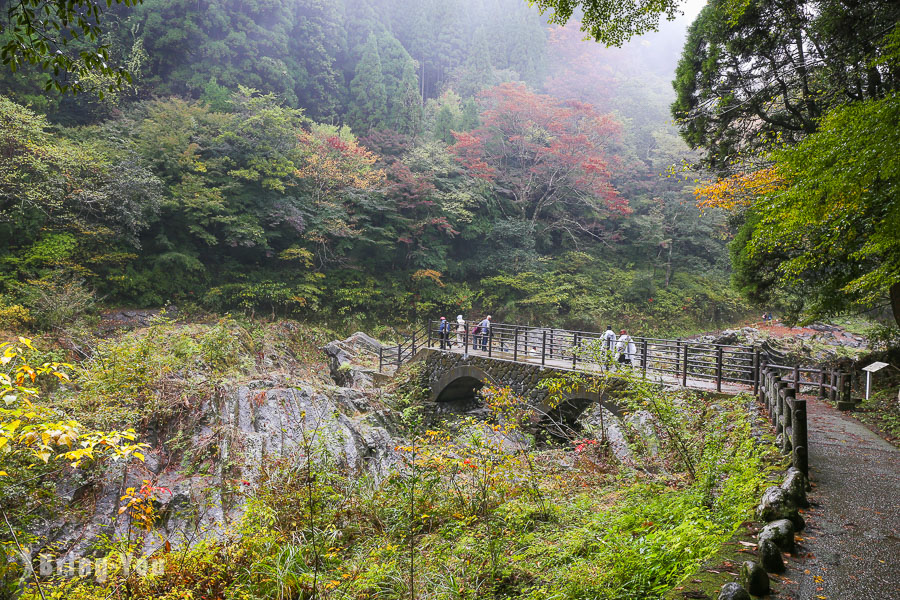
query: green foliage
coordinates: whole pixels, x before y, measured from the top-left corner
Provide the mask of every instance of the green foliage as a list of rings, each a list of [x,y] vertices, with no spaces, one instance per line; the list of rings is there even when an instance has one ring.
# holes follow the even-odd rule
[[[72,365],[54,362],[32,367],[25,358],[26,348],[35,351],[29,339],[19,337],[17,343],[3,342],[0,346],[3,370],[0,374],[0,393],[3,399],[3,406],[0,410],[0,478],[12,477],[14,482],[20,480],[35,465],[52,461],[64,461],[77,468],[83,462],[109,456],[118,459],[143,458],[141,451],[147,444],[133,443],[136,438],[135,430],[115,431],[90,430],[77,421],[38,402],[39,388],[35,387],[39,378],[54,377],[68,382],[67,370],[71,369]]]
[[[296,438],[297,454],[266,462],[252,491],[246,491],[246,512],[240,524],[224,537],[200,543],[189,550],[158,555],[166,562],[162,574],[128,581],[135,600],[213,593],[230,598],[294,598],[301,594],[348,598],[427,596],[465,598],[496,597],[586,599],[660,598],[710,558],[752,511],[771,457],[753,438],[744,398],[718,399],[714,408],[707,400],[682,394],[672,397],[635,379],[618,399],[635,410],[651,410],[659,417],[657,435],[676,430],[680,444],[664,440],[657,456],[635,454],[640,471],[614,464],[601,446],[581,442],[572,449],[529,450],[522,442],[531,409],[508,389],[491,389],[484,398],[491,414],[486,423],[468,419],[429,429],[410,430],[411,439],[396,448],[398,460],[383,477],[376,478],[345,469],[330,449],[343,443],[330,431],[331,416],[302,415],[304,426]],[[124,580],[114,571],[109,582],[82,586],[85,600],[100,599]],[[687,473],[683,452],[690,453],[696,476]],[[416,387],[415,376],[408,381],[406,395]]]
[[[735,252],[739,252],[738,275],[760,289],[788,290],[797,299],[809,318],[835,314],[855,305],[870,307],[884,304],[892,287],[900,285],[900,242],[896,233],[900,227],[900,211],[893,191],[900,180],[900,162],[892,149],[900,142],[895,125],[900,116],[900,96],[893,94],[883,99],[853,104],[832,111],[822,122],[818,131],[796,146],[774,153],[773,158],[785,183],[783,188],[762,197],[754,205],[744,227],[746,233],[735,242]]]
[[[210,380],[218,380],[247,367],[247,348],[255,345],[246,330],[234,321],[226,318],[211,327],[181,328],[162,315],[145,330],[133,332],[122,337],[99,342],[92,357],[79,365],[74,379],[79,391],[67,402],[85,422],[106,426],[128,423],[146,425],[152,422],[162,426],[179,414],[181,408],[200,401],[210,393]]]
[[[44,278],[37,280],[31,280],[19,287],[18,294],[36,325],[44,329],[58,328],[88,316],[96,310],[97,298],[93,291],[87,287],[84,281],[63,271],[57,271]]]
[[[596,41],[609,46],[620,46],[632,37],[657,30],[660,16],[665,15],[668,20],[673,20],[679,13],[678,9],[682,0],[629,0],[625,1],[603,0],[531,0],[542,12],[551,11],[550,22],[564,25],[573,17],[573,13],[578,12],[582,31],[588,34]]]
[[[775,3],[764,0],[741,1],[738,12],[731,0],[715,0],[705,7],[690,28],[674,84],[678,96],[671,109],[689,146],[703,149],[705,162],[720,172],[731,172],[739,157],[755,158],[773,147],[796,143],[817,130],[819,119],[835,107],[850,102],[881,98],[898,88],[898,63],[883,59],[891,47],[886,36],[900,16],[896,4],[873,1],[862,2],[849,14],[843,2],[823,2],[812,12],[804,2]],[[802,66],[796,67],[796,56],[805,56]]]
[[[6,5],[6,20],[0,24],[0,60],[14,73],[25,64],[37,65],[48,75],[45,90],[55,89],[61,92],[80,92],[86,89],[85,81],[96,75],[109,79],[108,88],[112,92],[120,85],[131,80],[131,76],[125,69],[109,66],[109,45],[97,45],[102,33],[101,20],[104,10],[112,5],[112,0],[105,4],[93,0],[55,1],[47,3],[36,0],[26,0]],[[116,4],[132,7],[141,0],[115,0]]]

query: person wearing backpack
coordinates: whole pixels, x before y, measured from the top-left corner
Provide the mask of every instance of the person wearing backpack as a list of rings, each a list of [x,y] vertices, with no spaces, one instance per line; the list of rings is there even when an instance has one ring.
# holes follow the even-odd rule
[[[481,344],[481,348],[484,352],[488,350],[488,345],[491,332],[491,316],[487,315],[485,319],[484,319],[479,323],[478,328],[480,331]],[[477,344],[477,338],[476,339],[476,346]]]
[[[457,316],[456,339],[456,343],[459,348],[463,348],[465,344],[466,326],[465,322],[461,314]]]
[[[618,357],[618,363],[633,366],[633,359],[636,353],[636,347],[631,336],[628,335],[625,329],[622,329],[617,345]]]
[[[449,338],[450,334],[450,324],[443,315],[440,319],[439,332],[440,342],[440,346],[441,350],[449,349],[451,347],[451,343]]]

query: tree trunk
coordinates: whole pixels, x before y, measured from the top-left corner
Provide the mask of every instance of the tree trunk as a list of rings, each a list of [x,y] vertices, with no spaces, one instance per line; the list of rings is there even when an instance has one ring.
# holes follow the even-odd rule
[[[900,327],[900,282],[893,284],[890,289],[891,308],[896,322]]]
[[[666,268],[665,283],[665,287],[668,288],[670,283],[670,279],[672,271],[672,256],[673,250],[674,240],[671,240],[669,244],[667,260]]]

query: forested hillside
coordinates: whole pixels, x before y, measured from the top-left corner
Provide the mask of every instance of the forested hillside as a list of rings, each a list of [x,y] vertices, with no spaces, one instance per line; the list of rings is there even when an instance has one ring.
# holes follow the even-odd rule
[[[147,0],[137,7],[114,6],[104,16],[111,59],[128,67],[134,81],[100,97],[104,77],[98,74],[94,90],[75,95],[44,92],[46,76],[36,65],[0,75],[3,171],[0,183],[0,288],[5,306],[23,305],[37,321],[54,320],[39,307],[56,296],[92,292],[110,303],[143,306],[194,304],[212,310],[404,321],[445,312],[490,311],[505,319],[596,327],[609,318],[632,326],[676,329],[733,318],[746,308],[727,287],[724,220],[717,209],[699,213],[686,180],[664,174],[688,156],[670,123],[668,82],[684,25],[648,41],[613,50],[582,40],[576,24],[548,27],[539,13],[518,0],[329,2],[310,0],[241,3]]]
[[[852,410],[896,442],[899,329],[884,323],[900,315],[900,2],[872,0],[0,0],[0,599],[135,600],[670,600],[674,598],[900,598],[893,506],[900,480],[894,448],[838,411]],[[431,327],[442,314],[459,328]],[[854,527],[832,526],[852,513]]]

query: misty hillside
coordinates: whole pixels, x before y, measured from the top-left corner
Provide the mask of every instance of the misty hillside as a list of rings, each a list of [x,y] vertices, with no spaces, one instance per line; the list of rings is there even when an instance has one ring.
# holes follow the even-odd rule
[[[537,11],[518,1],[333,3],[302,0],[268,3],[146,1],[134,9],[115,6],[107,16],[111,55],[129,67],[134,81],[113,93],[44,94],[44,76],[36,67],[2,75],[3,113],[14,124],[4,144],[31,157],[21,175],[36,182],[25,205],[5,204],[0,284],[9,293],[38,279],[57,287],[84,286],[115,303],[144,306],[196,304],[207,309],[397,321],[489,308],[506,319],[597,327],[606,319],[667,332],[735,318],[747,309],[727,288],[724,218],[717,209],[699,213],[687,182],[676,171],[691,156],[675,132],[667,108],[675,96],[669,84],[687,21],[666,24],[664,31],[613,50],[583,39],[576,23],[549,27]],[[39,153],[28,141],[36,139],[48,149]]]

